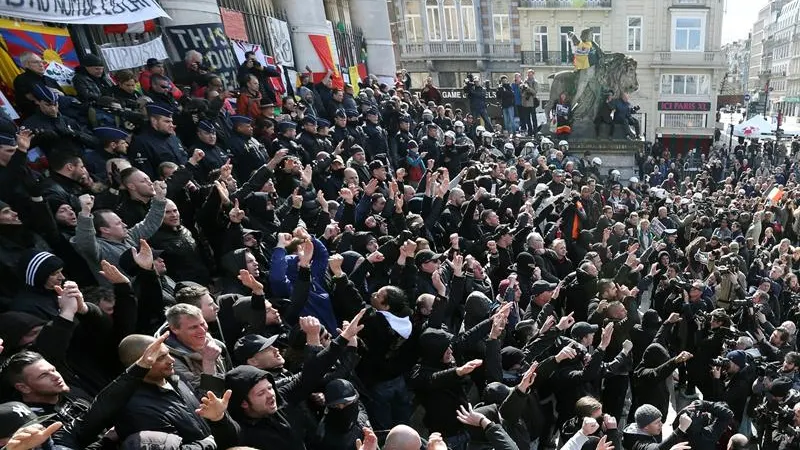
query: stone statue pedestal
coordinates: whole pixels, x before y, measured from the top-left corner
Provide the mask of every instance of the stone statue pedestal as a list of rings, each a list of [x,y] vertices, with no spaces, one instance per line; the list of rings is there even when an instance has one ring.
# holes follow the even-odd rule
[[[569,139],[569,152],[573,157],[580,158],[587,151],[591,152],[592,156],[600,157],[602,161],[601,175],[607,176],[609,170],[617,169],[621,172],[620,180],[624,182],[633,176],[638,176],[638,168],[636,164],[635,158],[638,151],[644,148],[644,141],[633,141],[626,139],[606,139],[602,138],[580,139]],[[608,133],[608,128],[601,127],[601,136]],[[620,128],[619,132],[624,133]],[[615,136],[617,131],[615,128]]]

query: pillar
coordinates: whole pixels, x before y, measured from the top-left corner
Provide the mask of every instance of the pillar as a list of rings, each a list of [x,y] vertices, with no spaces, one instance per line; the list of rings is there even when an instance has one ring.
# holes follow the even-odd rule
[[[374,74],[383,82],[392,85],[397,67],[394,52],[394,46],[391,35],[388,2],[384,0],[350,0],[350,11],[351,23],[362,30],[363,36],[367,49],[367,63],[369,73]]]
[[[331,30],[328,26],[323,0],[277,0],[275,6],[279,9],[283,9],[286,15],[292,37],[292,44],[295,61],[295,68],[300,72],[305,72],[306,65],[315,73],[326,71],[311,43],[308,35],[325,35],[330,37],[332,44],[335,37],[331,35]],[[333,55],[334,60],[338,65],[338,55]]]

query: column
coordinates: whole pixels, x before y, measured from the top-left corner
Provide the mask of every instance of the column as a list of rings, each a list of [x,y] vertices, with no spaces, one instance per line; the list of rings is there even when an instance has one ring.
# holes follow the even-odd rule
[[[285,11],[292,36],[292,44],[295,60],[296,69],[300,72],[305,72],[305,65],[309,66],[313,72],[317,73],[326,71],[312,45],[309,35],[325,35],[330,37],[332,44],[334,39],[326,22],[326,15],[323,0],[279,0],[275,2],[275,6]],[[334,61],[338,65],[338,55],[333,55]]]
[[[394,46],[391,36],[388,3],[384,0],[350,0],[350,12],[352,24],[362,30],[363,35],[367,49],[368,58],[367,63],[369,73],[375,75],[384,83],[391,84],[394,80],[397,67],[394,52]]]

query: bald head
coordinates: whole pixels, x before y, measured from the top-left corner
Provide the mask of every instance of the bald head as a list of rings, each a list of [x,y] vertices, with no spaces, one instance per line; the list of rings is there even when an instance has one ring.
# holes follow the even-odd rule
[[[384,450],[418,450],[421,446],[421,439],[418,433],[412,428],[406,425],[398,425],[391,429],[387,436],[384,447]]]
[[[745,450],[748,446],[748,438],[741,434],[735,434],[730,438],[727,449],[732,450]]]
[[[151,343],[155,341],[155,338],[146,335],[135,334],[125,337],[120,343],[118,349],[120,360],[125,367],[132,365],[141,357],[145,350]]]

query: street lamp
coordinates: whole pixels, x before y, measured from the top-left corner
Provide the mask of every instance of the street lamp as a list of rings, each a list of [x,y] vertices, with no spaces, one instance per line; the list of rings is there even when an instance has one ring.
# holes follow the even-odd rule
[[[732,149],[732,141],[734,129],[734,124],[731,122],[729,125],[729,140],[728,151],[731,151]]]

